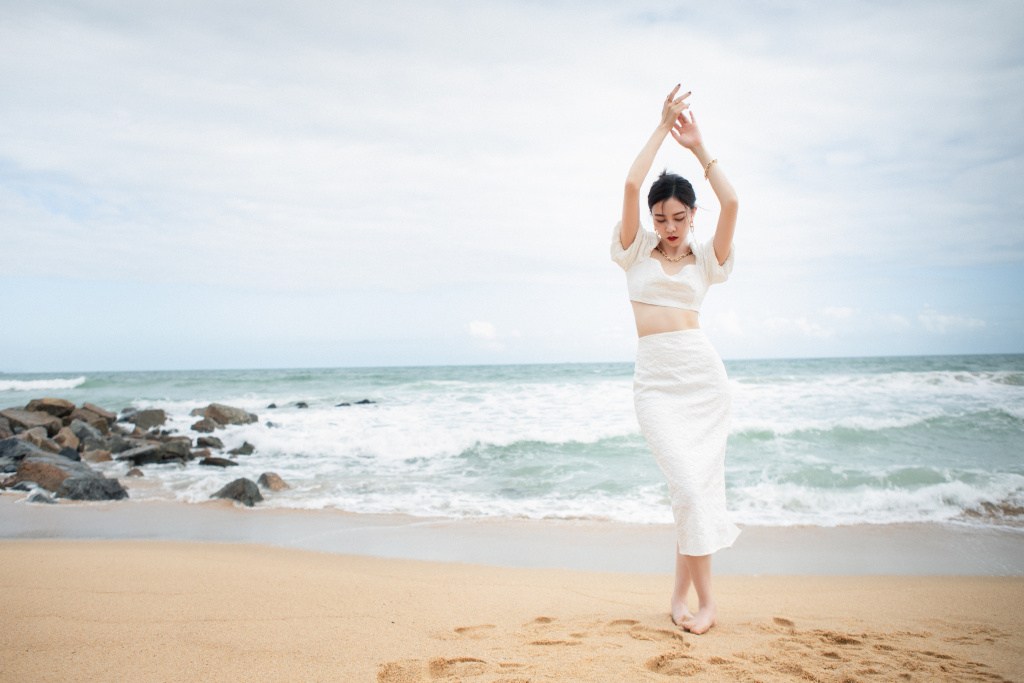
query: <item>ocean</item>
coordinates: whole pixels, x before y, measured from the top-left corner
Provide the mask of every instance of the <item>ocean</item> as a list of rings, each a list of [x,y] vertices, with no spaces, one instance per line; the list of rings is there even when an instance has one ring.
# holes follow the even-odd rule
[[[293,488],[268,495],[262,506],[453,518],[592,519],[644,524],[672,523],[666,485],[639,431],[632,406],[632,363],[585,364],[30,374],[0,374],[0,407],[21,407],[34,397],[53,396],[91,402],[118,413],[125,408],[163,408],[170,417],[165,428],[192,435],[190,410],[216,401],[257,413],[259,422],[216,432],[229,449],[250,441],[258,450],[227,471],[191,463],[146,466],[144,480],[124,479],[128,466],[117,462],[93,465],[130,485],[131,501],[166,500],[197,504],[237,476],[257,479],[262,472],[275,471]],[[929,522],[1024,529],[1024,355],[965,356],[725,361],[734,395],[734,414],[726,462],[727,494],[731,517],[737,524],[762,526],[887,524]],[[366,399],[373,404],[339,406]]]

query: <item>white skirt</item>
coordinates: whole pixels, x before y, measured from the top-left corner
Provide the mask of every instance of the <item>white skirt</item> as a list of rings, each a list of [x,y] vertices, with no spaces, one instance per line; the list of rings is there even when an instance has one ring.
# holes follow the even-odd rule
[[[691,329],[639,337],[634,379],[634,401],[639,424],[659,466],[667,480],[676,527],[679,553],[686,555],[707,555],[731,545],[741,531],[727,519],[724,464],[731,414],[731,396],[724,365],[702,330]]]

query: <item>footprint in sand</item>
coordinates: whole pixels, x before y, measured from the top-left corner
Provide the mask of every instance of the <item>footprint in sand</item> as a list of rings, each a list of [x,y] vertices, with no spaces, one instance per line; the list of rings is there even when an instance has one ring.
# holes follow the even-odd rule
[[[480,639],[485,638],[492,634],[494,629],[497,628],[492,624],[483,624],[474,626],[458,627],[453,631],[461,636],[463,636],[474,639]]]
[[[435,679],[453,676],[476,676],[487,672],[487,666],[484,660],[467,657],[449,659],[443,658],[434,658],[429,661],[428,670],[431,677]]]
[[[668,676],[687,677],[692,676],[704,670],[704,666],[697,660],[687,655],[678,653],[668,653],[649,659],[645,664],[645,668],[655,673]]]

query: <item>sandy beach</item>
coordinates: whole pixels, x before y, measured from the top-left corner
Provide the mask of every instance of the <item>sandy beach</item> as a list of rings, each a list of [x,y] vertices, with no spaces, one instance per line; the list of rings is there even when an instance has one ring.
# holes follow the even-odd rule
[[[673,627],[666,610],[671,576],[516,568],[361,557],[249,544],[130,541],[0,541],[2,664],[5,680],[58,681],[69,680],[410,681],[659,681],[663,680],[850,681],[1020,681],[1024,672],[1024,577],[821,576],[721,576],[717,581],[722,620],[708,635],[694,636]]]

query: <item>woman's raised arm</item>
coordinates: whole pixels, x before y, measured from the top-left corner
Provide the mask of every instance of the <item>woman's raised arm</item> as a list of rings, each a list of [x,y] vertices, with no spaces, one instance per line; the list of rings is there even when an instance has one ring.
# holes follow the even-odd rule
[[[623,249],[627,249],[632,243],[639,229],[640,189],[650,170],[657,152],[665,138],[673,128],[683,111],[689,107],[684,100],[690,95],[690,91],[677,98],[675,96],[681,86],[677,85],[668,96],[663,104],[662,120],[633,163],[628,173],[625,185],[620,236],[620,243]]]
[[[731,251],[738,211],[738,198],[734,189],[717,162],[704,146],[701,135],[692,112],[688,116],[680,111],[672,131],[673,138],[681,145],[692,151],[705,171],[705,177],[709,182],[721,206],[718,224],[715,231],[714,244],[715,254],[720,265],[728,258]]]

